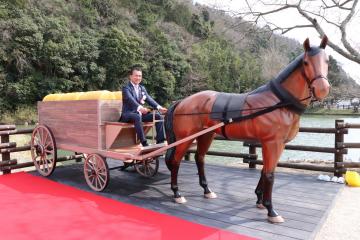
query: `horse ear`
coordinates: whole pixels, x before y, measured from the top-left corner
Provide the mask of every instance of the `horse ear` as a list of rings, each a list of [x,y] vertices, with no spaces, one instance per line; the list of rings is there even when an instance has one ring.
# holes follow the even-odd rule
[[[310,45],[309,38],[306,38],[306,39],[303,44],[303,45],[305,52],[309,50],[310,50]]]
[[[325,35],[324,35],[320,44],[320,48],[325,49],[326,46],[328,42],[328,37]]]

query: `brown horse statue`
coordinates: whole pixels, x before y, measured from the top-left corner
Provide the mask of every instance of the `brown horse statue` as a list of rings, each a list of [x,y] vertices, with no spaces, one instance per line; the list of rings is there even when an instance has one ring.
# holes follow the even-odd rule
[[[324,50],[328,40],[324,35],[319,47],[310,46],[309,39],[304,40],[304,52],[292,62],[274,79],[265,85],[249,93],[243,94],[229,94],[212,91],[203,91],[190,96],[172,105],[169,109],[165,119],[165,125],[168,143],[170,144],[218,124],[224,122],[224,126],[196,137],[197,149],[195,156],[200,185],[204,190],[205,198],[217,198],[216,194],[209,189],[204,170],[204,158],[216,134],[218,134],[230,139],[249,140],[256,140],[262,144],[263,166],[260,179],[255,191],[257,198],[256,207],[261,208],[266,208],[268,212],[268,220],[273,223],[279,223],[285,221],[274,209],[272,203],[272,191],[274,180],[274,172],[285,145],[296,136],[299,130],[299,124],[300,116],[312,100],[322,100],[329,94],[330,86],[327,78],[328,70],[328,58]],[[166,164],[171,173],[171,188],[174,193],[174,198],[177,203],[183,203],[187,201],[180,194],[177,181],[178,172],[181,160],[194,140],[192,139],[167,150],[165,158]]]

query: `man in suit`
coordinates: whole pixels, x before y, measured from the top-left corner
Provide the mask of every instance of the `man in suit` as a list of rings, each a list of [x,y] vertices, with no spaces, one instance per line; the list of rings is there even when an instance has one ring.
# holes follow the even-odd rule
[[[153,119],[153,115],[150,110],[144,106],[145,103],[149,104],[152,108],[157,109],[161,113],[166,113],[167,109],[158,104],[147,92],[144,86],[140,85],[142,78],[142,71],[140,67],[135,66],[130,69],[129,76],[129,83],[125,85],[122,89],[123,104],[122,107],[122,114],[120,120],[122,122],[133,122],[134,124],[136,133],[141,142],[142,146],[148,146],[148,144],[144,134],[142,122],[151,122]],[[155,123],[156,131],[157,134],[156,139],[157,144],[165,142],[165,138],[163,126],[163,122],[161,121]],[[155,119],[158,120],[162,119],[162,116],[158,113],[155,114]]]

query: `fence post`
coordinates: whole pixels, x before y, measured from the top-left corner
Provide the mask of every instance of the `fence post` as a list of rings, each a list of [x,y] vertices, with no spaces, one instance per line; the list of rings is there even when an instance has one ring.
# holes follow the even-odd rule
[[[335,163],[342,162],[343,162],[343,155],[341,152],[341,147],[336,143],[343,143],[344,141],[344,134],[342,130],[343,129],[342,125],[343,127],[344,120],[335,120],[335,127],[336,131],[335,136],[335,142],[334,144],[336,151],[334,155],[334,176],[341,177],[342,175],[342,167],[337,167],[337,164]]]
[[[9,161],[10,159],[10,152],[3,152],[2,154],[1,152],[2,160],[3,161]],[[1,135],[1,143],[9,143],[9,135],[7,134],[5,135]],[[5,170],[3,170],[3,174],[7,174],[11,173],[11,170],[9,169]]]
[[[249,154],[256,154],[256,147],[254,145],[250,145],[249,148]],[[256,164],[255,161],[249,161],[249,168],[254,169],[256,168]]]
[[[189,161],[190,161],[190,154],[188,151],[184,156],[184,160]]]

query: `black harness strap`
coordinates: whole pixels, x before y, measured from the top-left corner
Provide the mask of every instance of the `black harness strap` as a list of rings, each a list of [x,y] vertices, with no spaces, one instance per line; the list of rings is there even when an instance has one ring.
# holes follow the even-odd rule
[[[228,136],[227,136],[225,127],[228,125],[226,124],[222,126],[221,129],[222,134],[225,139],[229,140]]]
[[[288,92],[285,88],[281,86],[281,84],[276,81],[270,81],[270,88],[273,93],[280,99],[282,103],[287,103],[287,105],[288,109],[300,115],[306,110],[306,106],[302,104],[301,103],[301,102]]]
[[[224,108],[224,110],[222,114],[223,119],[227,119],[227,113],[230,101],[230,98],[228,98],[226,102],[226,104]],[[228,138],[226,134],[225,127],[227,125],[223,125],[221,128],[222,134],[227,140]]]
[[[266,108],[258,111],[257,112],[246,115],[231,119],[227,120],[224,121],[225,124],[229,124],[233,122],[237,122],[254,118],[261,115],[271,112],[279,108],[285,107],[289,106],[289,103],[285,103],[279,102],[277,104]]]

